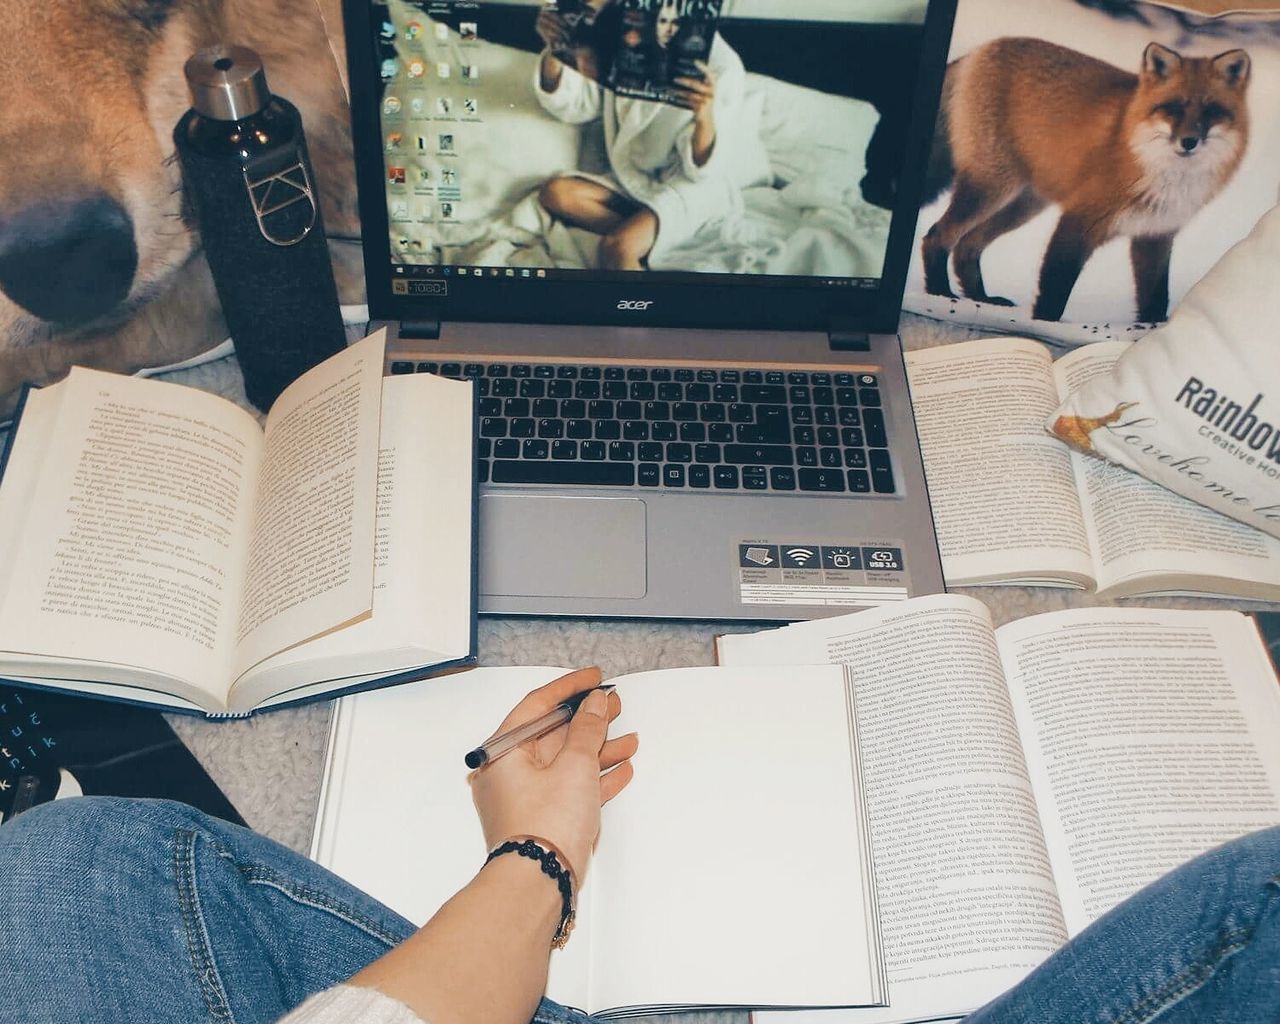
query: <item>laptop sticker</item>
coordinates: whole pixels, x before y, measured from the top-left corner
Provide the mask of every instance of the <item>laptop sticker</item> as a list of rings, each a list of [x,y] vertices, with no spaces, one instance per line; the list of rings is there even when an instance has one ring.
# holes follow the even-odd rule
[[[903,557],[903,541],[841,540],[809,537],[786,540],[739,540],[736,545],[735,568],[739,598],[744,605],[780,605],[868,607],[906,600],[910,589],[910,576]]]

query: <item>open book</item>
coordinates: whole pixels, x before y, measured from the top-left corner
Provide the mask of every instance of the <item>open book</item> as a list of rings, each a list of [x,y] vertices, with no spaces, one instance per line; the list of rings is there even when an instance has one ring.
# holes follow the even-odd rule
[[[846,673],[836,666],[793,670],[783,687],[773,670],[699,668],[640,673],[615,679],[624,704],[612,734],[636,729],[641,737],[632,783],[603,809],[600,843],[579,897],[576,926],[566,948],[552,953],[548,995],[561,1003],[609,1017],[697,1007],[874,1005],[883,1002],[883,980],[856,727]],[[337,706],[312,850],[314,859],[421,925],[480,869],[486,850],[467,781],[463,755],[488,735],[524,693],[564,672],[551,668],[485,668],[461,676],[345,698]]]
[[[906,361],[945,577],[949,585],[1020,584],[1093,588],[1108,598],[1177,593],[1280,601],[1280,541],[1165,489],[1125,469],[1075,452],[1046,432],[1044,425],[1066,395],[1092,377],[1107,372],[1127,346],[1123,343],[1098,343],[1073,351],[1054,362],[1047,347],[1027,339],[1009,338],[975,341],[906,353]],[[1124,415],[1121,411],[1110,428],[1123,430]]]
[[[428,670],[473,660],[475,643],[473,384],[420,375],[382,379],[384,336],[381,332],[337,354],[299,379],[278,398],[262,429],[252,415],[224,398],[181,385],[76,368],[58,384],[28,392],[9,441],[0,493],[0,674],[20,682],[222,716],[425,675]]]
[[[797,663],[844,663],[853,673],[889,990],[889,1007],[809,1017],[757,1015],[757,1024],[884,1024],[961,1016],[995,997],[1106,910],[1171,868],[1229,839],[1280,821],[1280,687],[1253,620],[1238,612],[1126,608],[1080,609],[1032,616],[995,629],[986,607],[970,598],[937,595],[879,609],[718,640],[718,655],[725,666],[771,666],[788,678]]]

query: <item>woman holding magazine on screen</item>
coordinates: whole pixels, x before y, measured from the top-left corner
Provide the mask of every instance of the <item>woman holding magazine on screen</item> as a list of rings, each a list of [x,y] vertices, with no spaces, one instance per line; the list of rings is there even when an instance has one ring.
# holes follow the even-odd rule
[[[27,1023],[223,1021],[244,1024],[589,1024],[589,1017],[542,999],[552,948],[570,938],[574,894],[588,873],[603,803],[626,792],[638,739],[631,734],[609,739],[607,728],[622,708],[617,694],[600,691],[600,671],[588,668],[560,678],[526,696],[499,727],[501,733],[538,718],[575,695],[593,689],[569,722],[483,766],[469,779],[490,854],[473,879],[421,929],[295,852],[177,803],[84,797],[38,806],[0,827],[0,977],[7,1019]],[[969,1017],[969,1024],[1059,1024],[1094,1021],[1257,1024],[1274,1020],[1280,1001],[1280,827],[1227,844],[1175,870],[1101,918],[1009,992]],[[432,872],[432,849],[416,851],[423,872]],[[779,870],[786,869],[786,842],[779,844]]]
[[[740,177],[747,163],[734,157],[747,145],[745,118],[746,71],[739,56],[714,29],[715,3],[700,20],[692,17],[685,0],[652,0],[644,10],[610,0],[575,0],[575,4],[541,9],[535,27],[545,45],[534,84],[538,101],[549,114],[572,125],[602,120],[610,174],[578,172],[556,176],[543,185],[539,198],[546,211],[568,224],[602,235],[598,259],[601,269],[640,270],[661,265],[664,254],[692,238],[704,225],[741,211],[743,187],[757,183]]]

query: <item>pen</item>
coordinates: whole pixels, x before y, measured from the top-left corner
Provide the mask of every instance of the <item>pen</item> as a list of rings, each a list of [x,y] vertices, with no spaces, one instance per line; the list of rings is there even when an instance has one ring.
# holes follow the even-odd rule
[[[465,755],[465,764],[470,769],[477,769],[504,755],[525,742],[545,735],[571,719],[581,703],[596,689],[608,692],[614,689],[614,685],[604,685],[578,693],[557,705],[552,710],[536,719],[493,737]]]

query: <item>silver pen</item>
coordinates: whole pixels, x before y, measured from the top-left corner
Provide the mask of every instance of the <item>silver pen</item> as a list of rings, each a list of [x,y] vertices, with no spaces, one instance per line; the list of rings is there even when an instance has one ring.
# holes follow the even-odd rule
[[[597,689],[607,693],[615,688],[610,684],[583,691],[559,703],[550,711],[540,717],[506,732],[494,736],[465,755],[465,764],[470,769],[477,769],[504,755],[527,741],[543,736],[569,721],[585,698]]]

